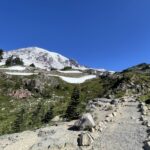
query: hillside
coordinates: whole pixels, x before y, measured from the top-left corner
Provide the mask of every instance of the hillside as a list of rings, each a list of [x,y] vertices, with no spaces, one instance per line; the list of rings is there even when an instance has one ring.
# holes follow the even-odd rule
[[[69,71],[44,71],[36,69],[28,68],[17,68],[17,73],[14,66],[9,68],[4,68],[0,69],[1,74],[0,77],[0,102],[0,117],[1,121],[0,128],[0,134],[3,134],[15,132],[12,126],[16,119],[18,114],[20,114],[20,111],[24,110],[22,124],[18,131],[25,131],[23,130],[38,128],[42,126],[46,123],[50,123],[51,118],[57,115],[64,117],[69,103],[71,98],[74,87],[78,88],[80,92],[80,102],[78,105],[79,111],[80,113],[84,112],[87,102],[93,98],[100,97],[115,98],[119,98],[125,95],[137,95],[141,100],[145,100],[149,98],[150,81],[150,77],[147,71],[138,74],[135,70],[130,71],[120,72],[113,74],[102,74],[98,72],[88,74],[88,71]],[[47,122],[43,122],[42,119],[48,112],[51,107],[52,116]],[[77,82],[82,80],[80,78],[85,76],[97,77],[83,82]],[[37,110],[36,116],[37,120],[32,120],[32,118]],[[70,79],[76,82],[76,84],[71,84]],[[67,82],[62,79],[67,79]]]
[[[137,120],[140,114],[135,112],[141,101],[144,102],[149,103],[150,95],[150,86],[149,65],[144,63],[119,72],[114,73],[102,70],[89,69],[87,68],[82,70],[78,64],[78,67],[71,65],[72,68],[68,68],[67,70],[60,70],[61,67],[67,66],[70,64],[65,64],[55,58],[52,62],[59,61],[53,64],[49,67],[58,67],[59,69],[50,70],[42,67],[49,61],[44,62],[43,50],[38,53],[38,57],[34,57],[33,52],[32,52],[25,50],[20,50],[12,52],[4,53],[4,62],[6,58],[13,54],[14,55],[19,54],[18,56],[25,61],[25,66],[6,66],[4,65],[0,67],[0,121],[1,119],[0,128],[0,134],[2,138],[0,142],[4,140],[2,135],[9,134],[13,139],[15,134],[27,130],[31,130],[31,136],[33,136],[33,132],[35,129],[37,134],[33,137],[37,139],[39,138],[37,136],[41,127],[45,130],[48,126],[48,130],[58,125],[54,130],[61,130],[66,129],[61,133],[75,138],[79,132],[70,133],[67,128],[71,122],[65,122],[67,121],[71,121],[78,118],[86,112],[90,112],[95,117],[93,118],[103,119],[116,108],[116,109],[121,108],[120,113],[124,113],[123,119],[119,118],[118,123],[126,123],[123,127],[128,126],[128,120],[131,112]],[[122,99],[127,99],[127,101],[132,97],[134,100],[132,110],[131,107],[122,107]],[[145,128],[141,127],[140,122],[134,122],[134,126],[137,126],[137,130],[142,129],[141,135],[144,139],[146,135]],[[109,133],[115,136],[120,136],[122,129],[119,130],[119,135],[112,132],[111,125],[117,130],[120,126],[116,126],[116,122],[115,124],[108,125]],[[115,101],[119,101],[118,106],[112,107],[111,101]],[[24,136],[20,138],[25,140],[26,132],[18,134],[19,137],[23,135]],[[28,66],[31,62],[35,64],[35,67]],[[105,140],[109,137],[104,133],[103,132]],[[94,143],[95,147],[99,147],[98,142]],[[103,103],[99,98],[106,98]],[[28,55],[31,53],[32,57],[25,57]],[[118,149],[118,146],[114,144],[114,148]],[[96,136],[98,141],[101,135]],[[33,148],[34,149],[38,148],[37,147],[36,143]],[[135,136],[135,140],[142,140],[136,137]],[[33,51],[37,56],[37,50]],[[40,66],[41,67],[36,67],[36,63]],[[109,104],[105,105],[105,100]],[[126,137],[131,137],[128,133]],[[125,143],[125,147],[130,146]],[[30,62],[24,60],[33,60]],[[127,109],[129,113],[125,113]],[[123,141],[125,137],[121,137]],[[102,144],[106,145],[102,140]],[[143,144],[139,144],[140,148]],[[131,104],[128,102],[127,106]],[[76,116],[71,116],[72,114]]]

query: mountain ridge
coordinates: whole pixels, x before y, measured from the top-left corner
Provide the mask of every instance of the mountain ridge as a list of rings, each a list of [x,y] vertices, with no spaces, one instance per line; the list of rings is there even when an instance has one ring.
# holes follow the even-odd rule
[[[82,66],[76,61],[72,59],[70,59],[58,53],[47,50],[42,48],[36,47],[28,47],[26,48],[21,48],[14,50],[5,51],[4,53],[2,62],[5,63],[6,59],[11,56],[13,55],[18,57],[22,59],[24,63],[25,66],[29,66],[30,64],[34,63],[37,68],[44,69],[48,70],[52,68],[61,69],[65,68],[63,67],[69,67],[75,68],[79,69],[78,68],[82,69],[86,67]]]

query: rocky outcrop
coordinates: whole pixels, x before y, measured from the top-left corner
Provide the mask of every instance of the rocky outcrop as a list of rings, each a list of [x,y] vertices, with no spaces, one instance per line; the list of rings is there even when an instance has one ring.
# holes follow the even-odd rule
[[[40,79],[24,79],[23,83],[24,87],[28,89],[30,91],[42,92],[42,91],[44,88],[44,82],[41,82]]]
[[[21,89],[13,91],[11,94],[8,95],[15,97],[14,98],[20,99],[27,98],[32,96],[32,93],[26,89]]]

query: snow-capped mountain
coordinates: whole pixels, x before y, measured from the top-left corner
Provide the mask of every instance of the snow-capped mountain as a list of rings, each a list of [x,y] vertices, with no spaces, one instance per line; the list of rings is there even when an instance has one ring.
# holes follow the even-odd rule
[[[23,61],[25,66],[28,66],[32,64],[32,63],[37,67],[43,69],[48,69],[52,68],[61,69],[67,66],[71,66],[73,68],[85,68],[85,67],[80,65],[75,61],[66,57],[65,57],[60,54],[53,52],[51,52],[47,50],[41,48],[35,47],[29,47],[27,48],[23,48],[15,50],[8,51],[4,52],[3,59],[3,63],[5,63],[6,59],[12,55],[21,58]]]

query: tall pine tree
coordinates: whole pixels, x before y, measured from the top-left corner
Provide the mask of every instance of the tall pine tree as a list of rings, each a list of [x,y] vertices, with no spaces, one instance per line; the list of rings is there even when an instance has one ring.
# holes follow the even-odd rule
[[[0,49],[0,62],[3,58],[3,51],[4,50]]]
[[[15,121],[13,123],[12,127],[12,131],[16,133],[17,132],[18,132],[22,131],[22,127],[23,121],[25,110],[24,108],[21,108],[19,112],[17,113]]]
[[[66,114],[67,119],[72,120],[73,119],[77,119],[79,116],[79,111],[78,107],[80,103],[80,93],[78,88],[76,86],[73,90],[71,97],[71,99],[70,104],[69,104],[67,109]]]
[[[51,106],[48,110],[44,116],[44,118],[42,120],[43,123],[47,123],[54,117],[53,114],[53,107]]]

